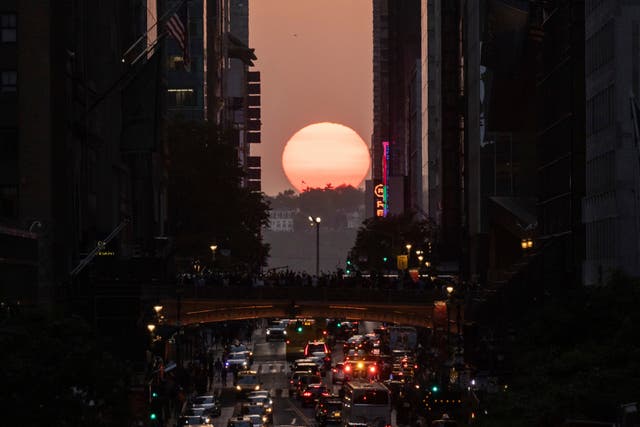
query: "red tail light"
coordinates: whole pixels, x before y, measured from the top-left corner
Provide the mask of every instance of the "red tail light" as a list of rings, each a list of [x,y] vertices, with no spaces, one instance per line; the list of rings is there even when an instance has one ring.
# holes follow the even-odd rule
[[[376,366],[370,366],[369,371],[372,373],[376,373]]]
[[[303,394],[303,396],[307,397],[311,396],[311,392],[307,391],[306,390]]]
[[[345,367],[344,365],[344,370],[345,372],[349,372],[351,371],[351,367],[350,365],[346,365]]]

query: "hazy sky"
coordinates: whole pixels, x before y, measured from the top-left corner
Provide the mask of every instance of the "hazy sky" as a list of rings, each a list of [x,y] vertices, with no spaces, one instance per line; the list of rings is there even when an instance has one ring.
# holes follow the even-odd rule
[[[270,196],[292,187],[282,169],[282,153],[287,140],[300,129],[310,124],[325,121],[339,123],[352,128],[370,145],[372,126],[372,0],[249,0],[250,46],[256,49],[257,60],[253,69],[261,72],[262,143],[252,145],[252,154],[262,156],[262,190]]]

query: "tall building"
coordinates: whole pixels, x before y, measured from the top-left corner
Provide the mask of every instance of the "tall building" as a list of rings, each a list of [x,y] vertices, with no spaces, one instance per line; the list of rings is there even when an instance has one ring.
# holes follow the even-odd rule
[[[51,303],[62,301],[96,321],[100,327],[135,327],[129,321],[138,314],[140,276],[150,280],[162,274],[163,256],[165,213],[165,165],[160,113],[162,65],[158,55],[141,55],[141,60],[134,65],[127,61],[146,49],[147,12],[145,2],[133,1],[111,3],[28,1],[4,2],[0,14],[1,83],[0,94],[0,207],[0,252],[15,243],[19,249],[11,262],[0,261],[1,293]],[[98,299],[103,291],[114,295],[120,283],[128,284],[127,295],[133,305],[110,305]],[[31,269],[21,275],[15,275],[17,264]],[[140,46],[125,55],[128,48],[139,38]],[[114,238],[104,245],[98,245],[110,235]]]
[[[462,55],[462,32],[461,7],[459,1],[423,0],[421,3],[422,39],[421,59],[422,87],[421,94],[421,109],[422,130],[421,134],[422,172],[422,205],[429,218],[437,225],[439,232],[437,247],[440,258],[441,266],[447,265],[446,269],[455,272],[459,271],[463,232],[463,204],[464,122],[463,107],[464,83]]]
[[[585,66],[583,34],[584,30],[584,0],[556,0],[532,5],[532,12],[530,39],[532,43],[539,43],[540,52],[536,85],[537,99],[537,171],[538,175],[537,192],[537,212],[538,224],[534,233],[538,247],[548,253],[545,282],[580,284],[582,264],[584,257],[584,227],[582,223],[582,200],[585,194]]]
[[[384,202],[369,193],[374,215],[398,214],[421,207],[416,186],[420,184],[420,172],[413,169],[419,168],[421,155],[419,148],[421,131],[420,122],[421,99],[420,92],[421,73],[420,68],[420,2],[416,0],[397,2],[385,0],[373,0],[373,72],[374,108],[373,131],[371,143],[372,163],[372,188],[384,188]],[[379,208],[378,203],[383,203],[385,207]]]
[[[582,212],[586,236],[586,258],[583,265],[583,281],[588,285],[602,283],[616,270],[635,276],[640,275],[640,241],[636,238],[640,232],[640,187],[638,181],[640,173],[638,161],[638,136],[634,131],[634,121],[630,112],[631,101],[640,91],[640,30],[640,4],[610,0],[587,0],[585,5],[586,123],[586,194],[583,200]]]
[[[171,38],[167,40],[167,107],[169,116],[186,120],[204,121],[205,117],[205,78],[206,42],[205,0],[189,0],[189,50],[190,64],[184,64],[182,50],[176,41]],[[169,0],[168,8],[176,8],[183,0]]]

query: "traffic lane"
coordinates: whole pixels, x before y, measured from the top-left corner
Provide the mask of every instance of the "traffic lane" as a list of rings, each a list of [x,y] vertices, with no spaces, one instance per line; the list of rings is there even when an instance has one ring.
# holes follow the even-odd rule
[[[315,411],[314,407],[310,407],[302,408],[297,398],[289,396],[291,397],[276,397],[274,401],[274,419],[273,426],[302,426],[315,427],[317,424],[314,417]]]

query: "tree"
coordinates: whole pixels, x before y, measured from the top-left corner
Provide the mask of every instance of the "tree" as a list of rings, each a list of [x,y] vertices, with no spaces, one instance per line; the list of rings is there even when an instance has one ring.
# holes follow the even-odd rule
[[[256,193],[240,186],[243,173],[239,166],[235,148],[225,141],[226,135],[213,132],[207,123],[176,121],[168,126],[168,135],[171,163],[169,167],[169,191],[170,215],[176,240],[176,249],[179,257],[190,258],[211,259],[210,245],[216,244],[219,258],[225,257],[224,264],[233,269],[249,267],[252,272],[265,264],[270,247],[262,243],[261,228],[267,225],[269,206],[263,193]],[[211,141],[212,133],[215,140]]]
[[[640,283],[618,275],[607,286],[590,288],[556,289],[543,300],[537,299],[506,316],[494,312],[496,327],[507,324],[515,330],[514,342],[510,343],[513,367],[507,390],[497,395],[487,396],[484,403],[489,411],[481,425],[501,426],[514,425],[530,425],[551,426],[567,418],[599,420],[615,420],[617,405],[639,400],[640,379],[637,374],[640,370],[640,334],[637,325],[640,320],[640,312],[636,309],[640,303]]]
[[[410,243],[413,249],[427,249],[427,242],[434,240],[434,231],[430,223],[426,220],[417,220],[412,212],[399,215],[390,215],[386,217],[378,217],[368,218],[359,229],[354,247],[350,250],[350,258],[358,270],[377,271],[396,268],[396,256],[406,253],[405,245]]]

